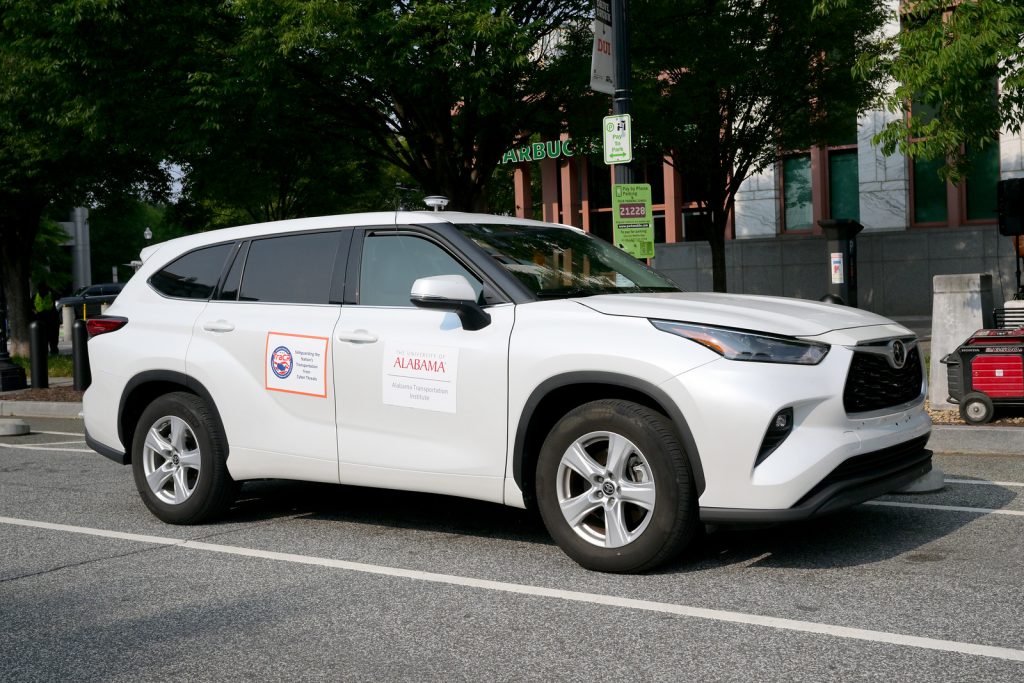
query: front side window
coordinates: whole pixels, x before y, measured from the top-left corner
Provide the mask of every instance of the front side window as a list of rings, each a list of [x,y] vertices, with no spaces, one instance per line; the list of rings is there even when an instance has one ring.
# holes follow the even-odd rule
[[[206,300],[210,297],[217,283],[233,245],[229,243],[195,250],[180,257],[152,276],[149,281],[156,290],[167,296],[180,298]]]
[[[482,290],[482,283],[451,255],[434,242],[418,236],[406,234],[382,234],[367,236],[363,244],[360,272],[359,301],[360,305],[411,307],[410,295],[413,282],[420,278],[441,275],[457,274],[465,277],[473,286],[478,299]]]
[[[674,292],[680,291],[674,284],[628,254],[601,240],[576,230],[559,227],[537,227],[508,224],[465,224],[455,226],[539,298],[572,297],[611,293]]]

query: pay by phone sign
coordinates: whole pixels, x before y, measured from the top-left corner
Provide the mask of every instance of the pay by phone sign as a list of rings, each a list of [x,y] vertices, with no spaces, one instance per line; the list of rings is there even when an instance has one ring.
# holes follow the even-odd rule
[[[613,187],[613,233],[614,244],[636,258],[650,258],[655,255],[652,207],[652,193],[650,184],[620,184]]]

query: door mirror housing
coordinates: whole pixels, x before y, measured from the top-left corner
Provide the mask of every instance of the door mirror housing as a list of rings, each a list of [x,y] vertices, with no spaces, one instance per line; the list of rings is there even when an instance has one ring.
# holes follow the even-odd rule
[[[416,307],[452,311],[458,315],[464,329],[472,331],[481,329],[490,324],[491,319],[489,315],[478,303],[475,290],[468,280],[462,275],[453,274],[427,277],[418,279],[413,283],[410,294],[410,300]]]

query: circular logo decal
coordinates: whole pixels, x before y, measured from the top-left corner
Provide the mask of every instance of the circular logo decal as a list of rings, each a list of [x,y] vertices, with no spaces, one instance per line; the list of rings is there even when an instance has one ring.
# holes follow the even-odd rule
[[[291,351],[286,346],[279,346],[273,350],[270,361],[271,368],[275,376],[281,379],[285,379],[291,374],[293,367],[293,359]]]
[[[893,368],[902,369],[907,359],[907,350],[905,344],[899,339],[891,341],[890,348]]]

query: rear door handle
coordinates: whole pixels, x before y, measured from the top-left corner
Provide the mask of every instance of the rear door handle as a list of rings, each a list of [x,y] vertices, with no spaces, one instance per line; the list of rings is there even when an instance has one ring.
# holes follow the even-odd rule
[[[363,329],[348,331],[342,331],[337,333],[336,337],[338,341],[357,343],[373,343],[378,341],[378,336]]]
[[[212,332],[228,332],[232,331],[236,328],[233,324],[222,319],[214,321],[208,321],[203,323],[203,329]]]

